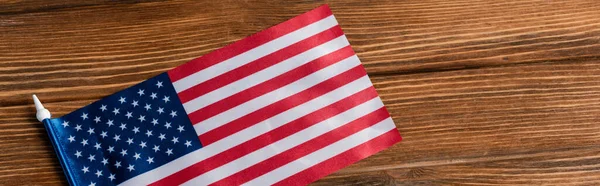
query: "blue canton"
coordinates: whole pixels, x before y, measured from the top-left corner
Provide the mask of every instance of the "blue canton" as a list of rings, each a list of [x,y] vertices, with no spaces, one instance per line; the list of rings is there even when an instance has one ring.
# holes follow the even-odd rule
[[[114,185],[153,169],[191,152],[201,148],[202,146],[173,87],[167,74],[164,73],[86,106],[62,117],[49,120],[46,124],[58,155],[63,161],[63,166],[72,185],[88,185],[92,186],[107,185]]]

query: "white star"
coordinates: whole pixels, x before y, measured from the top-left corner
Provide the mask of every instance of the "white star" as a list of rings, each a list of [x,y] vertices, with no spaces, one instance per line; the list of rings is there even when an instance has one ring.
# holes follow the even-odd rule
[[[101,144],[99,143],[95,143],[94,148],[96,148],[96,150],[100,149],[101,148]]]
[[[135,155],[133,156],[137,161],[140,157],[141,158],[139,153],[135,153]]]
[[[134,100],[132,103],[133,107],[135,107],[139,105],[138,102],[139,101]]]
[[[82,156],[81,153],[83,152],[79,151],[76,151],[75,156],[78,158]]]
[[[110,127],[110,126],[114,125],[113,120],[108,120],[106,124]]]
[[[102,158],[104,159],[100,162],[104,165],[108,164],[108,159],[104,158]]]
[[[150,104],[146,104],[144,107],[147,111],[151,109],[151,105]]]
[[[91,182],[88,186],[96,186],[96,183],[95,182]]]
[[[74,142],[75,141],[75,137],[73,136],[71,136],[68,138],[69,142]]]
[[[153,118],[152,122],[150,122],[154,125],[157,125],[158,124],[158,120]]]
[[[97,123],[99,123],[101,120],[101,118],[99,117],[95,117],[94,121]]]
[[[148,157],[148,159],[146,161],[150,164],[154,162],[152,157]]]
[[[95,129],[90,127],[87,131],[90,135],[94,133],[95,133],[94,130]]]
[[[166,153],[170,156],[171,155],[173,154],[172,149],[167,149]]]
[[[145,134],[149,137],[153,135],[151,130],[147,130],[147,132]]]
[[[155,152],[156,152],[160,150],[159,146],[155,145],[153,149]]]
[[[95,155],[91,155],[91,153],[88,158],[87,158],[90,162],[95,160]]]
[[[151,93],[150,97],[153,99],[156,99],[157,98],[157,94],[155,93]]]
[[[107,106],[105,105],[101,105],[100,110],[102,110],[104,112],[106,109],[107,111]]]
[[[128,140],[126,142],[130,145],[132,144],[130,143],[134,143],[132,138],[128,138]]]
[[[139,115],[141,116],[137,119],[141,121],[140,122],[146,121],[145,120],[145,116]]]
[[[186,140],[185,144],[186,146],[187,147],[192,146],[191,143],[191,141]]]
[[[120,97],[119,102],[122,104],[126,102],[126,99],[124,97]]]
[[[112,146],[108,146],[110,147],[106,150],[110,152],[109,153],[115,152],[114,151],[114,147]]]
[[[156,85],[158,88],[161,88],[163,85],[161,81],[158,81]]]
[[[184,127],[180,125],[178,125],[180,126],[176,129],[180,131],[178,132],[183,132],[184,131]]]
[[[120,127],[122,130],[126,129],[126,125],[127,124],[121,123]]]
[[[127,150],[123,149],[121,149],[123,150],[119,153],[123,156],[127,155]]]
[[[77,125],[75,128],[77,131],[82,130],[82,129],[81,125]]]
[[[120,113],[119,110],[121,109],[115,108],[114,109],[112,112],[116,115]]]
[[[116,141],[119,141],[120,139],[120,135],[118,135],[114,134],[116,135],[112,138]]]
[[[170,122],[166,122],[164,126],[168,129],[172,127]]]
[[[134,167],[134,165],[129,164],[129,166],[127,168],[130,172],[134,170],[135,170]]]
[[[145,144],[147,143],[142,141],[139,146],[143,149],[144,148],[148,145]]]
[[[102,131],[100,135],[102,138],[108,137],[107,136],[107,132],[106,131]]]
[[[84,146],[88,145],[88,140],[85,140],[85,139],[81,141],[81,144]]]
[[[68,126],[69,126],[69,122],[67,121],[63,121],[62,125],[64,129],[65,128]]]
[[[171,111],[170,115],[173,117],[177,116],[176,111]]]
[[[164,136],[166,135],[161,133],[159,136],[159,137],[161,140],[161,141],[165,139],[166,137]]]
[[[119,161],[115,161],[117,162],[113,165],[117,168],[121,167],[121,162]]]
[[[81,116],[82,119],[84,120],[88,119],[88,114],[87,113],[83,113]]]
[[[115,178],[115,175],[114,174],[110,174],[109,178],[112,182]]]
[[[160,108],[156,111],[160,114],[164,113],[164,109],[160,107],[158,107]]]
[[[131,131],[135,132],[133,133],[136,134],[139,132],[140,132],[139,127],[133,127],[135,128]]]
[[[170,101],[169,97],[170,98],[171,97],[167,96],[163,96],[165,97],[161,100],[165,101],[166,104],[169,100]]]
[[[128,119],[132,117],[133,117],[131,112],[128,112],[127,111],[126,116]]]
[[[95,174],[97,177],[103,176],[102,175],[102,171],[98,170],[97,170]]]
[[[142,89],[138,89],[140,90],[136,93],[140,95],[139,96],[145,95],[144,94],[144,90]]]
[[[175,144],[178,142],[178,138],[174,137],[173,138],[171,141]]]
[[[90,172],[89,171],[89,167],[84,166],[82,170],[84,173]]]

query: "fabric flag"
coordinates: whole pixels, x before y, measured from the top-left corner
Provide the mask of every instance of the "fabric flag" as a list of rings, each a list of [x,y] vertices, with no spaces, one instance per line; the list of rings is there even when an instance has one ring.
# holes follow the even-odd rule
[[[98,101],[59,118],[43,120],[65,172],[71,185],[305,185],[399,142],[401,138],[391,118],[328,6],[324,5],[273,27],[267,29]]]

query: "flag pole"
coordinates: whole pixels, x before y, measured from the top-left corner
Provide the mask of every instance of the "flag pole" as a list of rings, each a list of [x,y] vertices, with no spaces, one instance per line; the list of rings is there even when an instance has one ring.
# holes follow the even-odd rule
[[[37,110],[36,116],[38,120],[39,121],[41,122],[45,119],[50,119],[51,117],[51,113],[46,109],[44,107],[41,103],[40,101],[34,93],[33,95],[32,95],[36,110]]]

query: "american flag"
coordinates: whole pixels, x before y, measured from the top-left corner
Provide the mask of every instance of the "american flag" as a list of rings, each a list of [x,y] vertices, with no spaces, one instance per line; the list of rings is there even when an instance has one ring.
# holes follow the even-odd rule
[[[77,185],[305,185],[401,141],[401,137],[366,73],[329,8],[325,5],[213,52],[61,117],[44,121],[70,184]]]

